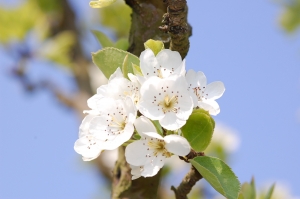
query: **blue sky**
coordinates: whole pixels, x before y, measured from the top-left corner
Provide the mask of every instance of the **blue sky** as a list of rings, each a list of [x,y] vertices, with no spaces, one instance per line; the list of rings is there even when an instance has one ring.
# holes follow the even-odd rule
[[[187,59],[187,69],[202,70],[206,75],[209,82],[220,80],[224,82],[226,89],[225,94],[218,101],[222,111],[215,119],[237,130],[241,141],[240,149],[233,155],[233,161],[229,163],[239,178],[241,182],[248,181],[254,175],[259,186],[267,182],[285,182],[290,186],[293,194],[300,196],[299,186],[300,182],[300,158],[299,154],[300,126],[299,112],[300,108],[300,45],[299,34],[288,36],[278,24],[278,19],[281,9],[279,5],[270,1],[213,1],[189,1],[189,21],[193,28],[193,35],[191,39],[191,46]],[[105,187],[96,170],[89,164],[83,163],[78,155],[73,151],[73,145],[77,137],[79,120],[73,112],[64,108],[46,92],[41,92],[31,95],[25,92],[17,81],[10,76],[9,59],[0,52],[1,67],[0,72],[0,121],[1,131],[0,160],[0,198],[8,199],[47,198],[95,198]],[[62,72],[41,61],[35,61],[32,65],[33,79],[46,74],[65,88],[73,89],[73,78],[66,72]],[[73,0],[76,9],[89,2]],[[93,51],[98,49],[93,45]],[[85,5],[86,10],[90,9]]]

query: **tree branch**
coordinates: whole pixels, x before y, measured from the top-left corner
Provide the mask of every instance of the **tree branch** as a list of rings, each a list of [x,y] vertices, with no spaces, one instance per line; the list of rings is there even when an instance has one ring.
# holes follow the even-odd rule
[[[203,178],[201,174],[194,168],[196,167],[191,166],[191,168],[189,172],[186,175],[178,187],[176,188],[173,186],[172,185],[171,190],[173,190],[175,194],[176,199],[187,199],[187,194],[190,193],[190,192],[192,188],[196,183],[198,181]]]
[[[187,21],[187,4],[186,0],[164,0],[164,2],[167,6],[167,13],[164,14],[162,23],[165,24],[159,27],[162,31],[163,31],[169,34],[170,38],[171,38],[170,47],[171,50],[179,52],[183,58],[187,55],[189,48],[189,36],[191,36],[191,25],[190,27]]]

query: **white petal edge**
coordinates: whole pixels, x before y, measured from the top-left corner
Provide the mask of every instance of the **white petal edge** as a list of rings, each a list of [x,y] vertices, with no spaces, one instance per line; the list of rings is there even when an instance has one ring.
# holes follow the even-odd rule
[[[164,137],[164,140],[166,144],[165,147],[168,151],[175,154],[175,155],[184,156],[188,154],[190,152],[191,148],[189,143],[185,138],[178,135],[169,135]]]
[[[144,132],[156,132],[156,129],[152,122],[147,118],[143,116],[142,116],[138,118],[137,118],[134,123],[134,125],[136,129],[137,132],[142,136],[144,136]]]
[[[218,81],[210,83],[206,86],[205,93],[209,95],[208,96],[207,99],[210,100],[214,100],[220,98],[223,94],[225,90],[225,87],[223,83],[224,82]]]

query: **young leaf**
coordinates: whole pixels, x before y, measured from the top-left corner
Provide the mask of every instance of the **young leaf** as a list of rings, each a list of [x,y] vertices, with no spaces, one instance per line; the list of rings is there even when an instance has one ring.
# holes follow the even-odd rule
[[[138,65],[139,63],[139,58],[132,54],[128,52],[115,48],[111,47],[107,47],[94,53],[92,53],[92,59],[95,64],[96,64],[106,77],[107,78],[109,78],[115,71],[118,67],[122,67],[123,66],[124,58],[128,55],[127,61],[129,64],[131,66],[132,63]],[[128,73],[133,73],[132,67],[130,67],[128,67]]]
[[[92,30],[92,32],[95,36],[98,41],[102,47],[102,48],[109,47],[114,47],[114,43],[103,33],[99,31],[95,30]]]
[[[160,51],[164,49],[164,43],[162,41],[158,41],[150,39],[148,40],[144,43],[145,49],[151,49],[156,56]]]
[[[215,123],[213,119],[209,114],[208,112],[202,109],[195,109],[189,118],[186,123],[181,129],[182,132],[184,137],[188,140],[192,148],[196,151],[203,151],[206,149],[210,142],[212,137],[215,125]]]
[[[271,199],[272,195],[274,190],[275,184],[273,184],[267,193],[267,194],[264,199]]]
[[[192,164],[199,172],[203,177],[205,179],[210,183],[213,188],[228,199],[237,199],[239,195],[240,185],[240,183],[236,176],[232,171],[230,167],[227,165],[221,160],[217,158],[205,156],[199,156],[190,161]]]

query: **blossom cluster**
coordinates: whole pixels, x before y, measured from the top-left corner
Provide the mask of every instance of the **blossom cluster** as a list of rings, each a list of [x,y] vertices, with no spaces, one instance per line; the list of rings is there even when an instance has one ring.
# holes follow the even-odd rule
[[[189,142],[183,137],[178,134],[180,128],[184,126],[192,112],[196,108],[201,108],[206,110],[212,115],[217,115],[220,111],[219,105],[215,100],[222,96],[225,89],[222,82],[215,82],[207,84],[205,75],[201,72],[196,72],[192,70],[186,72],[185,67],[185,60],[183,60],[178,52],[165,49],[160,51],[156,56],[151,49],[147,49],[140,54],[140,73],[134,75],[129,73],[126,79],[119,67],[110,77],[107,84],[99,87],[96,94],[86,101],[90,109],[85,111],[87,115],[82,122],[79,129],[79,138],[75,143],[74,148],[76,152],[82,155],[84,161],[89,161],[98,157],[103,150],[113,150],[126,143],[125,157],[131,167],[132,180],[141,176],[146,177],[154,176],[163,167],[165,160],[173,155],[184,156],[190,152],[191,148]],[[157,129],[163,129],[163,134]]]

